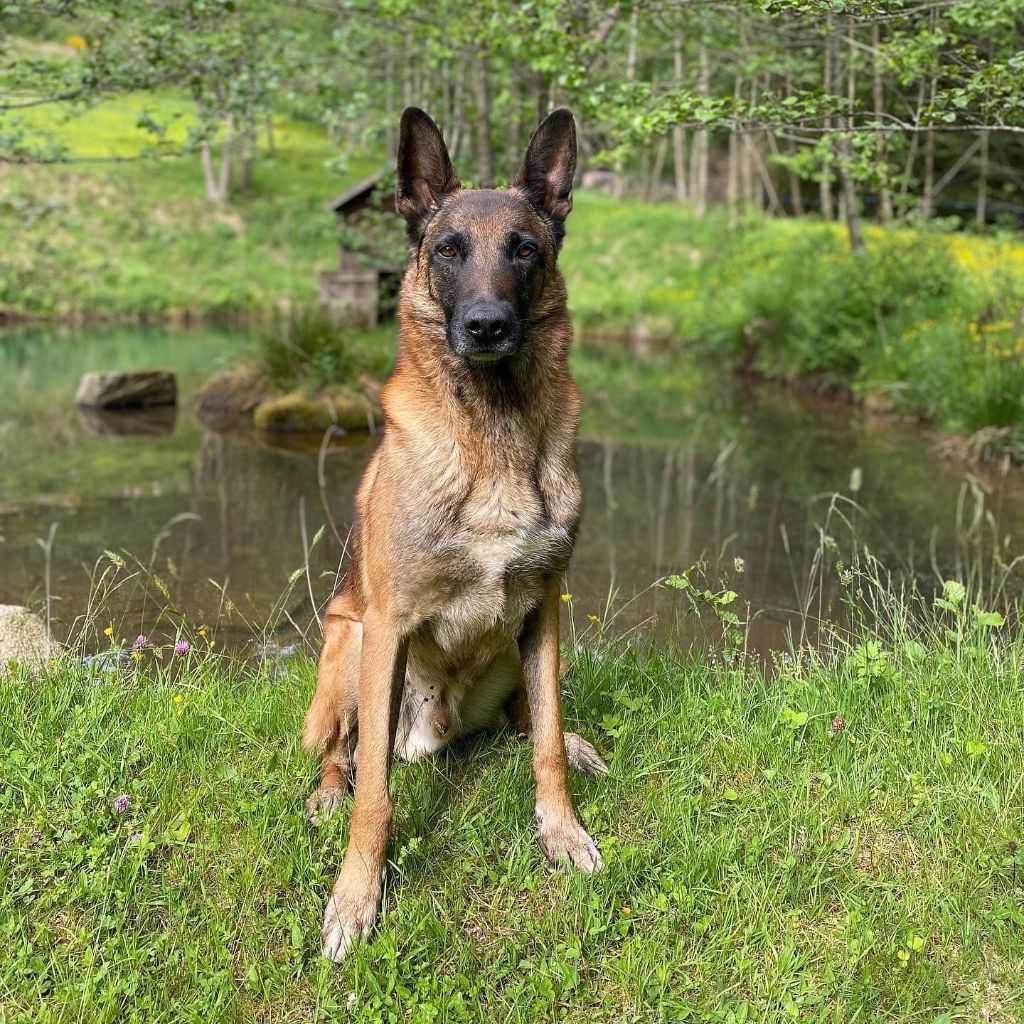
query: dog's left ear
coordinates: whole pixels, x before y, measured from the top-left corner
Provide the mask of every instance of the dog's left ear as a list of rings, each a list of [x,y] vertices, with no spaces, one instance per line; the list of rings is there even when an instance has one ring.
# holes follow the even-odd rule
[[[560,245],[564,234],[564,222],[572,207],[572,186],[576,163],[577,145],[575,124],[571,112],[563,107],[551,112],[537,129],[531,138],[523,163],[512,184],[522,189],[535,209],[554,224],[556,244]]]

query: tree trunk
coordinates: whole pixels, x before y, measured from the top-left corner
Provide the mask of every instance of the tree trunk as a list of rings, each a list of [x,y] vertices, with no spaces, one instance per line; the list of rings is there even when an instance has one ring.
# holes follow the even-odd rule
[[[624,79],[627,84],[633,83],[636,75],[638,23],[638,6],[633,5],[630,16],[628,29],[626,59],[624,74]],[[617,177],[616,194],[619,198],[626,194],[626,185],[623,161],[620,157],[615,163],[614,170]],[[641,178],[641,188],[643,185],[643,178]]]
[[[738,192],[741,207],[745,209],[754,206],[754,187],[750,131],[747,127],[739,133],[736,144],[737,150],[736,155],[739,175]],[[747,64],[748,46],[746,19],[740,14],[739,25],[740,63],[734,78],[734,96],[740,97],[743,89],[743,75],[742,68]],[[756,75],[750,83],[750,99],[752,104],[756,94]]]
[[[241,157],[239,165],[239,187],[240,191],[246,191],[251,187],[257,154],[257,126],[255,115],[251,114],[246,117],[244,132],[240,134],[241,150]]]
[[[481,187],[488,188],[493,187],[494,183],[493,149],[492,150],[490,93],[486,60],[482,49],[478,48],[474,52],[472,62],[472,84],[475,113],[475,129],[474,136],[476,164],[478,183]]]
[[[415,47],[412,32],[407,30],[405,34],[404,51],[404,58],[402,62],[402,86],[403,108],[414,104],[415,100],[413,77]]]
[[[880,26],[876,23],[871,25],[871,44],[873,52],[873,103],[876,116],[880,115],[884,108],[884,90],[879,57],[880,39]],[[892,196],[887,181],[883,181],[879,190],[879,217],[883,224],[891,223],[893,216]],[[879,132],[876,137],[879,159],[885,161],[886,142],[884,132]],[[888,175],[887,166],[884,174]]]
[[[510,90],[511,104],[506,140],[507,144],[506,161],[507,179],[510,183],[517,172],[522,158],[520,133],[522,122],[521,116],[522,104],[522,80],[518,69],[513,68]]]
[[[739,172],[738,167],[740,156],[739,135],[734,131],[729,133],[726,193],[726,201],[728,225],[731,230],[738,225],[738,202]]]
[[[677,125],[673,130],[673,159],[675,194],[678,203],[687,203],[689,199],[689,189],[687,175],[687,141],[685,129]]]
[[[976,222],[979,227],[985,227],[987,220],[987,199],[989,164],[989,133],[987,130],[980,133],[979,144],[979,161],[978,184],[976,211]]]
[[[761,197],[763,210],[763,202],[766,197],[771,213],[776,216],[784,216],[786,212],[770,172],[769,166],[765,160],[763,150],[756,148],[752,151],[755,162],[755,168],[759,176],[762,188]],[[763,136],[767,141],[773,153],[777,153],[777,147],[773,136],[765,132]]]
[[[859,200],[850,168],[854,158],[852,144],[848,136],[844,136],[842,144],[843,148],[839,164],[843,203],[843,212],[851,247],[855,251],[860,252],[865,250],[859,204]]]
[[[822,218],[826,220],[832,220],[832,184],[831,179],[832,171],[829,138],[825,135],[824,144],[826,148],[823,156],[819,189],[820,211]],[[834,27],[832,14],[826,17],[826,36],[823,57],[824,62],[823,75],[823,90],[826,95],[830,95],[832,91],[834,45]],[[825,119],[825,127],[831,127],[831,119]]]
[[[785,152],[790,159],[786,168],[792,212],[794,216],[804,216],[804,207],[802,193],[802,181],[799,175],[792,167],[792,160],[797,156],[797,148],[795,140],[789,139],[785,144]],[[786,97],[792,94],[792,78],[787,74],[784,86],[784,93]],[[774,150],[778,152],[778,146],[771,135],[770,137]]]
[[[540,124],[547,112],[547,87],[543,73],[535,70],[531,75],[531,92],[533,100],[535,124]]]
[[[754,206],[751,147],[752,143],[749,132],[745,130],[737,134],[737,149],[738,181],[737,192],[740,207],[746,209]]]
[[[789,185],[791,207],[794,216],[801,217],[805,213],[802,194],[802,180],[791,165],[787,170]],[[790,157],[796,157],[796,143],[791,140],[788,145],[788,152]]]
[[[203,173],[206,198],[212,202],[218,203],[223,201],[223,196],[220,191],[218,178],[215,168],[211,144],[205,141],[200,147],[200,157]]]
[[[935,133],[934,128],[930,128],[926,135],[924,155],[924,173],[922,191],[921,216],[924,221],[929,221],[933,214],[934,186]],[[936,99],[938,71],[933,68],[931,72],[929,107],[933,112]],[[930,16],[931,30],[933,34],[936,30],[938,14],[937,10],[933,8]]]
[[[904,169],[903,181],[900,190],[900,210],[907,209],[907,196],[916,160],[919,144],[920,132],[912,132]],[[915,114],[915,124],[919,125],[924,101],[925,83],[923,78],[919,84],[916,113]]]
[[[235,119],[233,114],[229,114],[227,118],[223,145],[222,146],[221,163],[219,177],[219,191],[220,201],[226,200],[229,195],[233,148],[235,143]]]
[[[687,203],[689,196],[686,162],[686,150],[687,142],[685,129],[678,125],[673,128],[672,134],[675,192],[677,203]],[[674,55],[674,84],[677,89],[681,88],[683,75],[682,44],[680,37],[676,37]]]
[[[214,156],[212,143],[208,138],[200,145],[200,160],[203,173],[206,198],[211,202],[222,203],[227,197],[230,167],[230,132],[233,127],[233,119],[229,118],[228,129],[225,133],[222,152],[222,162],[218,173]],[[210,127],[203,97],[197,88],[193,94],[200,122],[206,122],[206,127]]]
[[[648,188],[648,199],[657,201],[660,197],[661,184],[668,147],[668,135],[663,135],[659,140],[657,146]]]
[[[855,158],[852,137],[855,124],[854,115],[856,96],[855,26],[851,17],[847,26],[850,43],[847,53],[847,103],[846,132],[842,137],[842,150],[840,162],[841,182],[844,200],[844,217],[851,247],[856,252],[864,251],[865,247],[862,229],[860,209],[860,198],[856,191],[856,184],[853,177],[853,169]]]
[[[638,30],[638,6],[633,4],[630,17],[625,76],[625,81],[632,83],[635,79],[636,73]]]
[[[450,124],[445,131],[451,157],[453,161],[458,162],[463,154],[466,132],[463,100],[465,89],[465,63],[461,61],[455,77],[452,99],[452,111]]]
[[[766,194],[764,186],[762,169],[763,165],[763,158],[760,150],[762,133],[761,129],[754,129],[744,134],[744,161],[745,186],[744,199],[746,206],[760,212],[764,211]],[[752,108],[756,108],[758,97],[758,76],[754,75],[750,85],[750,100]]]
[[[387,139],[388,151],[393,157],[397,152],[397,122],[394,99],[394,82],[395,76],[394,57],[389,48],[386,56],[384,68],[385,98],[384,110]]]
[[[922,219],[926,222],[930,220],[933,212],[934,180],[935,132],[929,129],[925,138],[923,183],[922,188],[921,211]]]
[[[710,149],[708,131],[704,128],[695,130],[691,156],[690,191],[694,214],[700,219],[706,214],[708,202],[709,165]],[[698,94],[703,98],[708,97],[710,81],[710,61],[706,43],[702,37],[699,51]]]

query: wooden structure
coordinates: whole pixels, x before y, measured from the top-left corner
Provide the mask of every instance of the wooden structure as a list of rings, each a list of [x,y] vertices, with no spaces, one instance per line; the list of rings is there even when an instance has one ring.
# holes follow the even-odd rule
[[[321,273],[319,281],[320,304],[334,315],[369,326],[394,315],[402,270],[400,265],[381,262],[370,253],[343,240],[340,246],[338,269]],[[329,201],[326,205],[341,221],[355,221],[384,213],[394,213],[394,199],[389,190],[383,194],[378,187],[385,177],[385,171],[381,171],[365,179]]]

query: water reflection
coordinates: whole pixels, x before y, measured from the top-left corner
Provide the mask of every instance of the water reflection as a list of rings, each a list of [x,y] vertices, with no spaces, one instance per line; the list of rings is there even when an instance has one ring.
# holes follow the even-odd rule
[[[79,406],[75,408],[78,421],[84,431],[92,436],[157,436],[173,434],[177,418],[176,406],[170,405],[128,411],[122,410],[110,410]]]
[[[926,582],[995,556],[1008,562],[1024,504],[1020,474],[980,476],[936,459],[918,430],[771,388],[743,392],[725,385],[658,423],[657,443],[639,444],[599,438],[581,442],[578,458],[584,490],[584,519],[567,583],[577,630],[595,629],[593,615],[617,632],[637,630],[684,639],[701,631],[679,594],[653,585],[660,578],[702,561],[712,585],[734,588],[753,613],[751,639],[762,650],[783,645],[788,630],[838,613],[844,594],[836,562],[850,563],[857,540],[905,578]],[[122,636],[173,630],[171,619],[161,626],[161,610],[171,605],[194,622],[221,622],[224,640],[248,638],[272,617],[288,634],[308,630],[343,568],[354,491],[375,442],[365,436],[272,446],[255,434],[207,430],[191,414],[188,381],[176,421],[171,410],[80,419],[70,411],[46,419],[50,442],[31,413],[15,411],[15,426],[36,446],[25,453],[12,442],[4,454],[12,490],[0,500],[0,601],[41,604],[45,597],[41,539],[57,523],[50,584],[58,631],[70,632],[86,606],[105,548],[134,555],[121,574],[137,573],[133,584],[106,588],[104,621],[117,622]],[[143,569],[159,576],[160,586],[142,585]]]

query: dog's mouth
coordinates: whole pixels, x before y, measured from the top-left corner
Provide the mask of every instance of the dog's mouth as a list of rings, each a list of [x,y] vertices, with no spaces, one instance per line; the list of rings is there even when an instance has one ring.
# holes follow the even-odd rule
[[[453,354],[474,364],[493,364],[517,353],[520,347],[520,337],[518,332],[485,344],[463,332],[450,332],[448,338],[449,347]]]
[[[507,353],[491,351],[478,351],[464,353],[464,357],[471,362],[485,364],[497,362],[504,358],[511,353]]]

